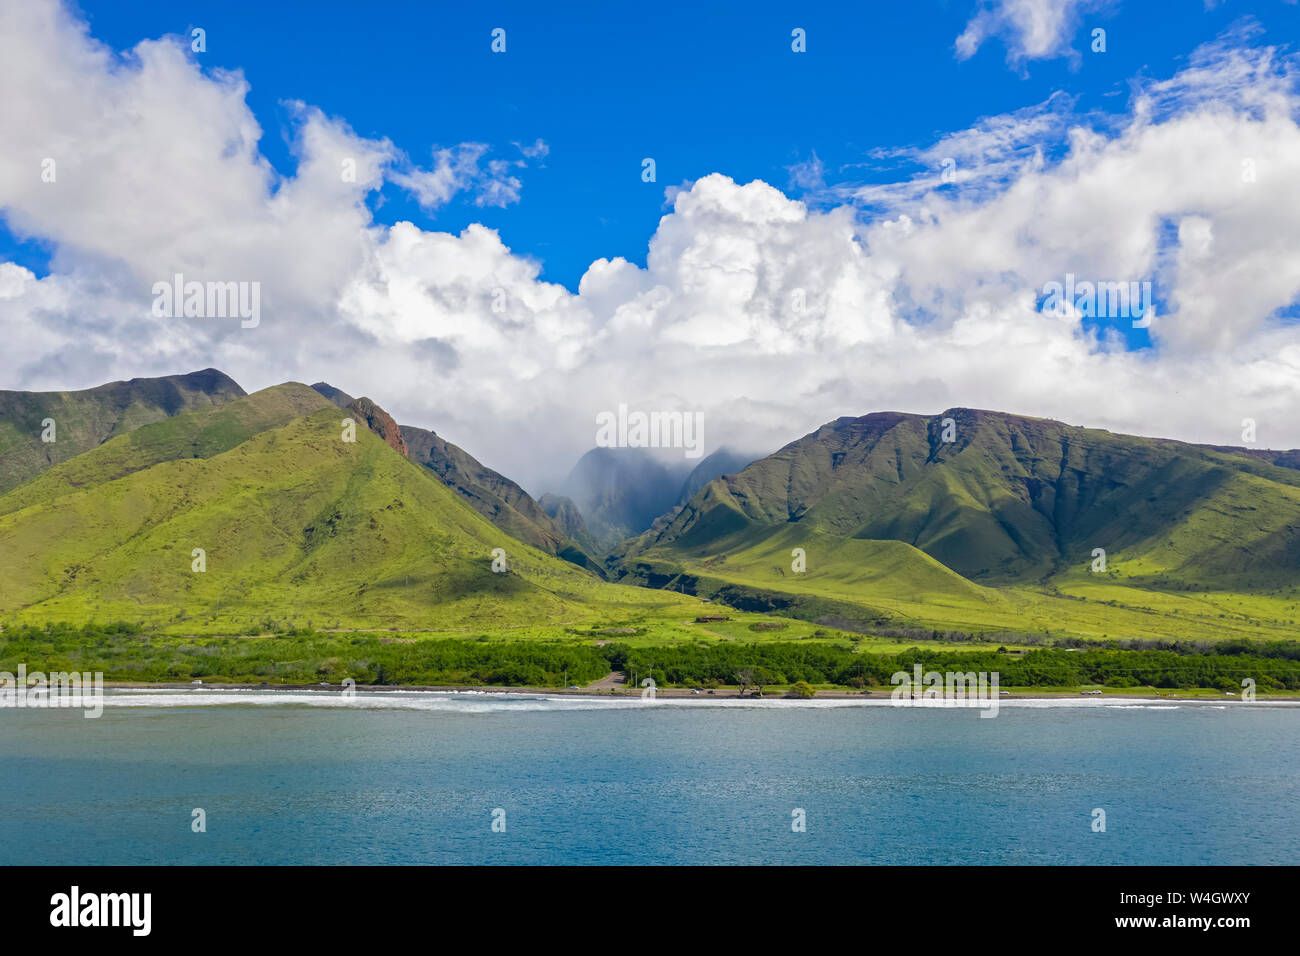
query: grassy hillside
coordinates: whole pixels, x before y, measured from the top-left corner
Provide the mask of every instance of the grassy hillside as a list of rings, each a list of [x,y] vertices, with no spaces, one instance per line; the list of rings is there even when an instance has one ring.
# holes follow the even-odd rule
[[[286,627],[403,629],[480,637],[596,638],[604,631],[631,643],[753,640],[772,633],[817,640],[822,627],[898,636],[938,631],[998,635],[1008,643],[1063,637],[1127,639],[1294,639],[1300,619],[1300,471],[1275,464],[1290,459],[1075,428],[1054,422],[960,409],[931,418],[893,413],[838,420],[733,474],[712,481],[615,556],[623,582],[614,585],[570,562],[584,559],[552,517],[516,485],[428,431],[399,426],[373,402],[292,382],[240,397],[215,373],[188,382],[206,395],[120,412],[113,435],[65,461],[51,463],[0,497],[0,615],[12,622],[129,620],[176,634],[245,634]],[[598,484],[611,508],[631,500],[605,470]],[[342,418],[356,418],[355,442],[344,441]],[[132,421],[171,408],[174,412],[125,430]],[[1092,570],[1096,547],[1106,551],[1105,571]],[[953,419],[953,441],[945,441],[943,418]],[[770,615],[811,623],[773,625]],[[693,622],[712,611],[729,621]],[[194,570],[195,549],[203,550],[204,570]],[[507,572],[492,567],[503,551]]]
[[[345,411],[356,413],[392,445],[414,462],[428,469],[488,520],[508,534],[548,553],[556,554],[590,569],[599,570],[599,565],[542,507],[515,482],[482,464],[462,449],[429,430],[412,426],[391,424],[388,415],[367,398],[357,399],[328,383],[320,382],[310,387]]]
[[[567,536],[535,500],[516,483],[482,464],[463,450],[431,431],[411,426],[401,426],[401,433],[408,447],[410,459],[428,469],[484,516],[511,535],[549,553],[555,554],[564,547]]]
[[[1300,472],[1248,456],[1178,442],[1119,435],[1050,421],[956,408],[936,417],[883,413],[833,422],[734,475],[707,485],[663,530],[643,537],[628,553],[664,545],[689,549],[744,527],[792,522],[839,537],[900,540],[913,545],[968,578],[988,583],[1035,583],[1090,562],[1093,548],[1104,548],[1109,555],[1154,553],[1176,528],[1185,528],[1175,545],[1182,559],[1160,567],[1188,584],[1230,572],[1242,581],[1254,575],[1261,587],[1287,577],[1295,567],[1300,524],[1293,523]],[[943,441],[944,418],[952,418],[954,442]]]
[[[0,513],[7,513],[81,489],[89,489],[166,461],[191,458],[211,458],[268,429],[282,426],[303,415],[331,407],[330,403],[314,391],[296,383],[286,383],[213,407],[200,409],[144,426],[113,439],[63,463],[51,467],[38,478],[0,498]]]
[[[189,374],[115,382],[82,391],[48,392],[0,391],[0,494],[25,483],[49,467],[68,460],[114,437],[146,424],[199,408],[219,405],[246,394],[232,379],[213,368]],[[54,420],[54,442],[41,441],[46,419]]]
[[[1090,637],[1295,637],[1300,609],[1300,472],[1243,453],[1072,427],[1048,421],[957,408],[934,418],[889,413],[837,420],[737,474],[712,481],[669,521],[626,546],[620,561],[633,580],[726,597],[728,584],[746,588],[750,605],[871,623],[886,621],[944,628],[1062,633]],[[791,548],[806,549],[807,573],[792,572]],[[1093,572],[1095,548],[1106,551],[1106,572]],[[953,418],[955,441],[943,441],[943,418]]]
[[[1135,586],[1114,575],[1094,577],[1085,572],[1056,586],[982,586],[963,578],[917,549],[900,542],[841,538],[792,526],[769,533],[750,531],[723,541],[718,552],[703,547],[688,553],[666,549],[652,549],[625,561],[626,580],[705,596],[758,612],[767,611],[869,631],[894,627],[1083,638],[1216,640],[1222,638],[1290,639],[1296,636],[1300,613],[1300,589],[1293,588],[1273,594],[1252,594],[1225,590],[1181,593]],[[806,572],[793,571],[792,548],[805,549]]]
[[[611,584],[509,537],[464,503],[454,492],[363,428],[352,444],[341,440],[340,410],[303,386],[289,385],[261,393],[226,418],[192,414],[169,429],[144,430],[111,443],[67,473],[50,474],[37,486],[0,499],[0,612],[15,620],[100,620],[122,618],[213,632],[241,632],[259,619],[374,627],[501,626],[662,614],[687,616],[698,612],[698,603],[687,597]],[[240,432],[315,402],[325,406],[237,441]],[[492,571],[494,548],[505,550],[509,572]],[[206,571],[192,571],[193,549],[206,551]],[[195,446],[215,455],[175,457]]]

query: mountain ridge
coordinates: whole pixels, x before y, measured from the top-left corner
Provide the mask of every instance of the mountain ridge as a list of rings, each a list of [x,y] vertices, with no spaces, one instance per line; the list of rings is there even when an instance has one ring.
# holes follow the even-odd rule
[[[589,515],[572,499],[548,493],[539,500],[430,430],[400,425],[370,398],[355,398],[325,383],[285,383],[248,395],[223,373],[212,370],[161,380],[131,380],[72,395],[85,406],[77,454],[44,463],[25,481],[0,493],[0,573],[8,583],[0,611],[64,613],[186,612],[196,595],[208,616],[256,603],[373,620],[390,613],[400,622],[497,619],[533,602],[544,616],[589,615],[594,600],[629,607],[682,600],[662,592],[685,592],[741,608],[863,627],[894,625],[1151,637],[1191,628],[1197,634],[1293,633],[1300,597],[1300,452],[1146,438],[984,409],[952,408],[934,415],[886,411],[836,418],[768,455],[748,462],[724,446],[681,476],[632,449],[594,449],[585,456]],[[172,528],[201,533],[213,552],[234,547],[241,578],[219,593],[177,570]],[[11,413],[0,425],[21,436],[23,416],[67,400],[61,393],[4,393]],[[499,551],[529,581],[504,579],[482,564]],[[414,599],[406,591],[413,581],[426,590]]]
[[[693,530],[712,511],[709,521],[770,522],[814,520],[818,527],[843,536],[901,540],[913,544],[968,577],[1018,580],[1035,573],[1046,574],[1091,534],[1100,548],[1104,541],[1130,538],[1096,522],[1106,506],[1136,507],[1128,481],[1164,481],[1190,495],[1209,494],[1209,484],[1245,473],[1282,486],[1300,487],[1300,472],[1274,465],[1250,455],[1166,439],[1145,438],[987,410],[954,408],[933,417],[888,411],[835,419],[733,476],[716,479],[654,537],[627,550],[666,543]],[[947,421],[951,421],[951,441],[943,441]]]
[[[46,469],[69,459],[119,434],[200,407],[217,405],[248,394],[231,378],[213,367],[193,372],[159,377],[141,377],[116,381],[86,389],[67,391],[0,391],[0,494],[31,480]],[[44,440],[50,420],[53,441]]]
[[[1046,628],[1125,628],[1148,635],[1156,619],[1162,629],[1207,628],[1219,618],[1226,633],[1242,621],[1290,627],[1300,598],[1300,472],[1269,461],[1286,453],[1263,456],[1167,439],[1144,438],[986,410],[954,408],[935,415],[883,412],[835,419],[733,475],[717,478],[639,537],[624,542],[608,559],[616,577],[708,595],[724,586],[746,589],[751,604],[846,601],[865,622],[891,616],[910,624]],[[984,605],[956,579],[946,586],[947,602],[916,588],[917,599],[883,587],[879,568],[866,580],[859,562],[883,559],[873,543],[893,541],[914,549],[962,579],[1001,595],[1002,606]],[[889,559],[910,562],[914,578],[930,573],[903,551]],[[1097,613],[1096,601],[1122,610]],[[705,591],[689,586],[707,580]]]
[[[92,479],[76,483],[63,473],[46,473],[31,487],[0,496],[0,612],[26,619],[79,620],[104,614],[175,627],[201,618],[206,628],[246,628],[265,617],[299,624],[335,620],[357,625],[463,626],[567,620],[695,607],[689,598],[613,584],[505,534],[436,477],[366,428],[347,439],[339,408],[305,385],[290,383],[255,393],[213,427],[213,413],[203,411],[177,416],[167,429],[140,429],[89,451],[77,475]],[[190,453],[203,434],[212,438],[204,456]],[[231,420],[245,423],[247,435],[229,427]]]
[[[317,382],[310,387],[342,409],[359,416],[366,427],[377,434],[402,455],[427,469],[489,520],[512,536],[542,550],[590,568],[598,567],[582,547],[552,521],[543,508],[514,481],[484,465],[463,449],[445,440],[431,430],[397,423],[388,413],[369,398],[356,398],[326,382]]]

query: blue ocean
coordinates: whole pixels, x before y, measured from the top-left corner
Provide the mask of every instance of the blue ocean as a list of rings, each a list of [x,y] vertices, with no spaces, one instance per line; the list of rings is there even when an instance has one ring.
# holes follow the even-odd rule
[[[80,710],[0,710],[0,862],[20,864],[1277,864],[1300,861],[1300,705],[1155,701],[1010,701],[990,720],[969,709],[894,708],[881,701],[647,701],[475,693],[362,693],[350,702],[323,692],[185,690],[110,692],[102,717],[86,720]]]

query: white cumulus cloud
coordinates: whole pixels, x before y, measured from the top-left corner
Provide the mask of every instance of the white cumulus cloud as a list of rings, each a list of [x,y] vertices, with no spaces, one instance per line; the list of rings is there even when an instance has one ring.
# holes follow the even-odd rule
[[[1005,43],[1007,62],[1020,66],[1025,60],[1046,59],[1065,56],[1077,59],[1078,53],[1070,48],[1070,43],[1083,13],[1113,5],[1109,0],[982,0],[954,45],[959,59],[969,59],[989,38],[998,37]]]

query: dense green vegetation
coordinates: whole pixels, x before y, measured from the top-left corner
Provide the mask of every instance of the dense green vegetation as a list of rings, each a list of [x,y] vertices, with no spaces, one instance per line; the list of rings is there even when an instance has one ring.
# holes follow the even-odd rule
[[[350,676],[360,684],[544,686],[560,686],[563,680],[585,684],[605,676],[610,668],[602,648],[571,642],[518,641],[507,643],[376,633],[329,634],[299,629],[264,638],[185,638],[140,635],[138,628],[123,624],[79,627],[63,624],[42,626],[9,625],[0,636],[0,669],[14,672],[20,663],[47,671],[103,671],[106,680],[152,682],[203,680],[213,682],[290,684],[337,683]]]
[[[22,662],[30,669],[101,671],[109,681],[191,681],[285,684],[336,683],[350,676],[360,684],[560,687],[567,682],[583,686],[619,669],[635,680],[652,676],[660,686],[793,686],[889,689],[891,675],[920,664],[925,671],[998,672],[1002,687],[1067,688],[1086,686],[1240,690],[1242,678],[1254,678],[1260,691],[1300,691],[1300,645],[1292,643],[1226,642],[1205,645],[1186,642],[1159,642],[1159,646],[1052,647],[1011,654],[1004,649],[960,650],[915,647],[888,654],[863,653],[850,642],[801,641],[685,643],[674,646],[632,646],[622,643],[596,644],[575,639],[537,640],[462,639],[399,633],[324,633],[301,628],[266,637],[192,638],[143,634],[136,625],[10,625],[0,632],[0,670],[15,671]]]
[[[1142,650],[1049,648],[1014,655],[992,651],[943,651],[912,649],[893,655],[869,655],[828,644],[731,644],[629,649],[611,653],[611,659],[621,667],[644,676],[651,674],[659,685],[698,685],[735,684],[738,671],[761,668],[767,683],[781,686],[804,680],[810,684],[864,688],[890,685],[890,676],[899,671],[910,671],[918,662],[925,671],[998,672],[1002,686],[1051,688],[1096,685],[1127,687],[1240,689],[1242,678],[1253,678],[1261,689],[1300,690],[1300,648],[1293,644],[1255,646],[1246,642],[1200,652],[1179,644],[1163,650]]]

